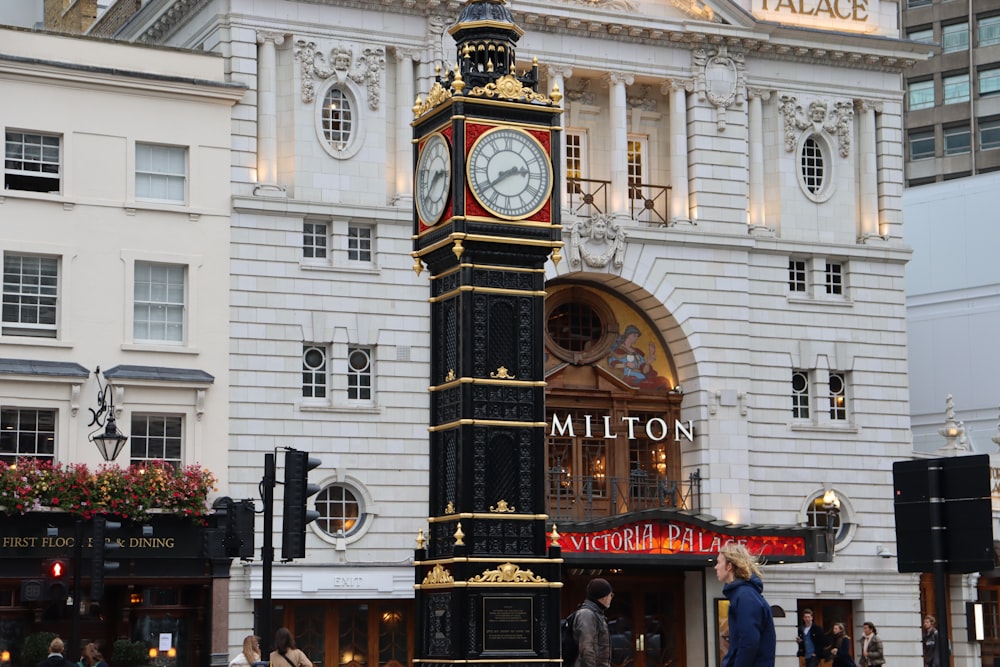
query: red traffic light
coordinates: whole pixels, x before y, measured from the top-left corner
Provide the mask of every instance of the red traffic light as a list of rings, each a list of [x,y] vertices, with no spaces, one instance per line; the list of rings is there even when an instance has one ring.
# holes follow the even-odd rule
[[[64,562],[59,560],[53,560],[48,563],[48,576],[53,579],[62,579],[66,573],[66,566]]]

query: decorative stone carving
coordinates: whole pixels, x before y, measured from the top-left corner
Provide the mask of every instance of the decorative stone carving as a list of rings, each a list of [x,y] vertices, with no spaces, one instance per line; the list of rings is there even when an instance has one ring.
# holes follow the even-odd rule
[[[580,80],[574,79],[572,88],[569,81],[566,82],[566,89],[564,92],[564,97],[568,102],[591,106],[595,104],[595,94],[589,90],[591,80],[587,79]]]
[[[619,10],[633,12],[637,9],[636,3],[631,0],[560,0],[564,3],[569,3],[576,4],[592,8],[597,8]]]
[[[626,103],[629,109],[637,109],[643,111],[648,111],[655,112],[657,108],[656,100],[650,98],[649,94],[650,90],[649,86],[640,86],[636,95],[626,95]]]
[[[360,85],[366,84],[369,109],[375,110],[379,109],[382,72],[385,68],[385,49],[378,47],[365,49],[355,62],[353,58],[353,51],[343,46],[332,48],[328,59],[317,48],[316,43],[298,39],[295,50],[295,58],[302,64],[302,101],[310,104],[315,98],[315,87],[313,79],[323,81],[335,76],[338,83],[343,83],[348,79]]]
[[[578,270],[583,263],[592,268],[606,268],[610,262],[617,270],[623,266],[627,238],[627,234],[622,225],[609,215],[599,213],[594,215],[588,220],[581,220],[570,226],[570,264]]]
[[[817,99],[812,101],[805,107],[797,101],[795,96],[782,95],[779,100],[779,110],[783,118],[785,150],[792,153],[795,149],[798,131],[811,130],[816,133],[825,132],[836,137],[840,156],[844,158],[849,156],[851,141],[851,131],[854,115],[853,102],[845,100],[835,101],[830,109],[830,102]]]
[[[743,105],[746,93],[744,53],[739,52],[729,53],[728,47],[724,45],[715,50],[701,48],[693,50],[692,54],[695,70],[695,91],[699,102],[707,101],[716,107],[717,113],[716,119],[718,132],[724,132],[726,124],[726,112],[730,107]]]

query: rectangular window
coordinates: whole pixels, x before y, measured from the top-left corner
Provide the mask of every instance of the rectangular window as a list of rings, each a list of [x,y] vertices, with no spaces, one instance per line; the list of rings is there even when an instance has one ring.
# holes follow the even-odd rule
[[[943,82],[943,90],[944,104],[949,104],[968,101],[970,96],[970,82],[969,73],[944,77]]]
[[[980,147],[984,150],[1000,148],[1000,119],[993,119],[991,120],[984,120],[979,122]]]
[[[947,156],[969,153],[971,139],[969,126],[959,126],[957,127],[945,128],[943,132],[944,154]]]
[[[794,419],[808,419],[810,416],[810,402],[809,397],[810,377],[808,371],[794,370],[792,376],[792,410]]]
[[[304,222],[303,231],[303,257],[309,259],[323,259],[327,258],[327,249],[328,227],[327,223],[311,222]]]
[[[1000,68],[991,68],[993,69],[982,70],[978,72],[979,86],[979,92],[980,96],[986,96],[1000,93]]]
[[[979,19],[977,29],[978,47],[1000,44],[1000,15]]]
[[[963,23],[948,25],[942,27],[942,48],[944,53],[963,51],[969,49],[969,31],[968,22]]]
[[[57,414],[55,410],[45,410],[5,407],[0,409],[0,461],[11,464],[19,457],[31,457],[50,460],[54,458],[55,442],[55,433]]]
[[[915,160],[934,157],[935,151],[935,136],[933,130],[925,130],[927,131],[911,132],[909,135],[910,159]]]
[[[61,150],[61,136],[13,131],[6,131],[5,136],[5,189],[12,190],[51,193],[59,193],[61,189],[60,156]]]
[[[350,347],[348,351],[348,396],[349,400],[370,401],[372,398],[373,377],[372,364],[372,348],[360,347]]]
[[[183,203],[186,197],[186,176],[187,150],[183,147],[143,144],[137,143],[135,159],[135,195],[137,200],[158,202]]]
[[[57,334],[58,277],[58,258],[11,253],[4,253],[2,312],[3,335],[55,338]]]
[[[825,270],[825,288],[827,294],[836,295],[843,295],[843,275],[842,271],[843,267],[841,263],[831,263],[827,262]]]
[[[150,341],[176,344],[184,341],[185,295],[185,266],[136,261],[134,274],[133,327],[133,338],[138,341]]]
[[[181,465],[183,421],[181,416],[173,415],[133,414],[131,421],[131,464],[152,461],[162,461],[177,467]]]
[[[829,409],[830,419],[834,421],[843,421],[847,419],[846,391],[846,376],[842,373],[831,372],[829,375]]]
[[[372,262],[372,228],[367,226],[357,225],[348,225],[347,246],[349,261]]]
[[[907,8],[914,8],[919,7],[928,6],[932,4],[932,0],[907,0]]]
[[[908,82],[908,107],[910,111],[915,110],[933,107],[935,102],[934,95],[934,84],[933,80],[925,80],[927,81]]]
[[[627,142],[627,168],[629,195],[631,199],[644,199],[641,187],[644,181],[644,159],[646,152],[646,139],[637,137],[630,137]]]
[[[564,136],[566,147],[565,171],[567,182],[567,194],[574,194],[582,191],[581,185],[573,180],[584,178],[585,135],[581,132],[567,130]]]
[[[913,30],[907,33],[907,37],[909,40],[926,43],[934,43],[934,36],[932,28],[924,28],[926,29]]]
[[[793,292],[802,293],[806,292],[807,285],[806,262],[800,259],[789,258],[789,291]]]
[[[328,361],[329,356],[326,346],[306,343],[303,347],[302,370],[302,398],[320,398],[325,399],[327,395]]]

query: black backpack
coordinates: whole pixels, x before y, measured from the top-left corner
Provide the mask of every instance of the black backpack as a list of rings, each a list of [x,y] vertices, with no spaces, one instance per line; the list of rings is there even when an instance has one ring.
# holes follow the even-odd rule
[[[573,629],[575,618],[577,611],[573,611],[565,618],[560,621],[561,654],[562,654],[563,667],[573,667],[579,654],[579,650],[577,642],[574,636]]]

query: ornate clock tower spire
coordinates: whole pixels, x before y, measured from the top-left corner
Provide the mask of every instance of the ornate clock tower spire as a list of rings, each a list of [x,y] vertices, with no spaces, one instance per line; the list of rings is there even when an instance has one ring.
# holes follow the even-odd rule
[[[429,531],[426,543],[421,537],[415,554],[417,631],[415,661],[433,667],[473,662],[479,667],[560,661],[558,634],[561,583],[559,546],[549,544],[546,508],[545,424],[543,348],[545,261],[560,259],[560,210],[553,202],[553,184],[558,182],[561,129],[558,90],[547,96],[537,92],[537,65],[518,77],[514,45],[522,35],[503,0],[469,0],[450,32],[456,40],[458,61],[414,107],[414,270],[429,269],[431,324]]]

